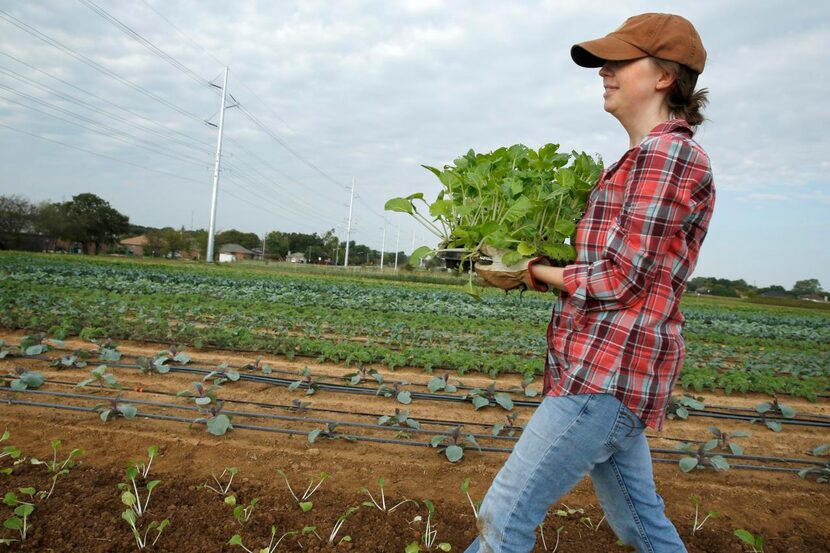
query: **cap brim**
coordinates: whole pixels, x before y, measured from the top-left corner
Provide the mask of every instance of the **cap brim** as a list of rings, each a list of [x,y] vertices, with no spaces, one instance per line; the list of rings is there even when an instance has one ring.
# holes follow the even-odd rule
[[[602,38],[577,44],[571,47],[571,56],[575,63],[583,67],[593,68],[600,67],[607,61],[619,61],[635,59],[646,57],[650,54],[620,39],[611,36],[607,36]]]

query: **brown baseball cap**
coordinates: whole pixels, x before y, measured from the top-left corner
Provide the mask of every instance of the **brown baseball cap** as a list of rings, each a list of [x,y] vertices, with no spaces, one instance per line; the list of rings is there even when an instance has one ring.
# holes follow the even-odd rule
[[[571,56],[578,65],[585,67],[600,67],[607,61],[619,61],[635,59],[650,56],[676,62],[685,65],[698,74],[702,73],[706,59],[706,53],[699,34],[688,20],[678,15],[657,13],[646,13],[628,18],[618,29],[601,38],[577,44],[571,47]]]

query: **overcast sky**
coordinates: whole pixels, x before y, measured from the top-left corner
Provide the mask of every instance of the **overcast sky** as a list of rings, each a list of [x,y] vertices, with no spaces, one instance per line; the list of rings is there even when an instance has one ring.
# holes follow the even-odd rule
[[[609,165],[627,150],[627,136],[617,121],[602,109],[602,86],[596,70],[577,67],[568,56],[572,43],[604,36],[629,16],[646,11],[678,12],[698,27],[709,56],[698,85],[710,89],[709,119],[695,136],[711,157],[719,199],[695,275],[745,279],[751,284],[792,286],[797,279],[816,278],[830,289],[830,141],[827,136],[830,77],[830,2],[716,1],[677,2],[501,1],[420,0],[390,1],[47,0],[0,0],[0,194],[20,194],[33,201],[70,199],[75,194],[93,191],[140,225],[208,228],[216,131],[219,110],[221,74],[229,66],[228,90],[240,107],[227,108],[217,222],[218,230],[324,232],[333,226],[345,240],[350,183],[356,181],[352,238],[380,250],[383,230],[383,205],[388,198],[420,191],[435,197],[438,181],[419,164],[443,165],[472,148],[480,152],[520,142],[534,148],[550,142],[600,155]],[[406,215],[388,213],[386,249],[392,251],[400,228],[400,250],[435,242]]]

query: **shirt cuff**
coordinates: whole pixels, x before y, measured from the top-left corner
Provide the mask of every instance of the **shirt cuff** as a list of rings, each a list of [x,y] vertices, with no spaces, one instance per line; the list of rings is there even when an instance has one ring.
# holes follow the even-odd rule
[[[582,271],[579,264],[574,263],[568,265],[564,268],[563,277],[565,290],[569,295],[573,296],[582,285],[580,274]]]

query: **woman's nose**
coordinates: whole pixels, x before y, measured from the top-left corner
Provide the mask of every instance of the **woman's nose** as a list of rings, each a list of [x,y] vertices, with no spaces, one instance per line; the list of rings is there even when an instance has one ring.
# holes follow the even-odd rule
[[[604,76],[609,76],[612,72],[612,70],[609,62],[606,62],[600,67],[599,72],[599,76],[606,77]]]

